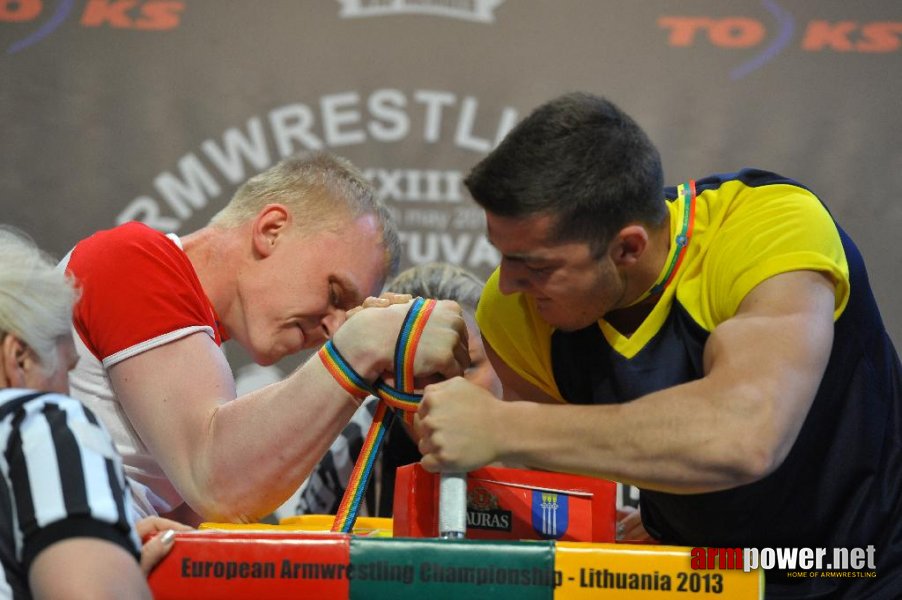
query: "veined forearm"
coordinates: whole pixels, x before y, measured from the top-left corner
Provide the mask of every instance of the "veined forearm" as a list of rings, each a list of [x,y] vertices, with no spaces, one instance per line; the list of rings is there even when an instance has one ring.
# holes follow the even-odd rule
[[[699,493],[734,487],[754,480],[758,474],[755,440],[749,440],[750,433],[738,434],[737,429],[742,419],[739,413],[728,415],[718,400],[702,398],[692,393],[693,384],[686,384],[621,405],[559,406],[526,402],[512,403],[507,411],[512,421],[508,430],[517,433],[504,439],[502,461],[524,462],[532,467],[598,476],[650,489],[675,493]]]
[[[296,490],[339,434],[357,408],[356,401],[339,387],[317,357],[313,357],[285,380],[265,387],[220,406],[211,417],[204,454],[208,459],[206,471],[201,478],[204,483],[198,494],[200,507],[195,507],[205,518],[232,521],[254,520],[272,511]]]

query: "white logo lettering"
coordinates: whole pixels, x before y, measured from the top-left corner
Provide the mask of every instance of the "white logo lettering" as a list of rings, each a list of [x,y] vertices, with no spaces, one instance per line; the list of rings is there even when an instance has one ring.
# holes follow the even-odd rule
[[[421,14],[465,20],[484,23],[491,23],[495,22],[494,11],[504,0],[337,0],[341,5],[341,10],[339,14],[340,18],[359,18],[405,14]]]

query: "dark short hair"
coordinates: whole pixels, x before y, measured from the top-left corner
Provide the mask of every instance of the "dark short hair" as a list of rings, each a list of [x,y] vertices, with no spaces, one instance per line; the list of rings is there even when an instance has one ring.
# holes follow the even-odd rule
[[[667,213],[663,192],[663,174],[659,153],[648,137],[635,121],[607,99],[586,93],[578,92],[561,96],[539,107],[518,124],[494,150],[471,170],[464,182],[476,202],[486,210],[499,216],[520,217],[548,214],[556,217],[552,236],[555,241],[587,241],[594,252],[601,252],[615,233],[631,222],[640,222],[652,226],[660,225]]]

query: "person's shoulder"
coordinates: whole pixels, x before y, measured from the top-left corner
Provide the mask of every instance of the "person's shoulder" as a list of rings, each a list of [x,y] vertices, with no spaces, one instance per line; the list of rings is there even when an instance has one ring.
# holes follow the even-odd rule
[[[709,190],[716,190],[727,184],[738,184],[747,189],[759,188],[772,185],[788,185],[808,190],[805,185],[796,180],[768,170],[752,167],[746,167],[733,172],[715,173],[695,180],[697,194]]]
[[[115,279],[128,278],[141,271],[152,268],[156,264],[167,270],[171,270],[171,265],[187,261],[180,246],[166,234],[139,222],[129,222],[110,229],[100,231],[78,243],[64,262],[67,269],[73,272],[82,282],[89,278],[102,277],[106,273]]]
[[[89,248],[104,251],[125,249],[129,247],[154,246],[160,246],[165,248],[176,247],[172,240],[164,233],[150,227],[143,223],[134,221],[125,223],[109,229],[99,231],[79,242],[76,246],[76,251],[82,251]]]
[[[774,172],[756,168],[744,168],[734,172],[713,174],[694,181],[698,205],[705,207],[702,212],[711,223],[727,217],[734,224],[743,219],[771,218],[767,215],[788,219],[790,213],[798,218],[817,218],[816,214],[828,216],[827,207],[811,189],[799,181]],[[700,211],[696,210],[697,218]]]
[[[71,425],[73,421],[96,419],[88,408],[78,400],[60,393],[17,388],[0,389],[0,420],[7,420],[13,417],[13,428],[21,427],[34,416],[45,414],[49,411],[60,411],[67,414],[66,422]]]
[[[64,395],[54,392],[50,392],[21,388],[5,388],[0,390],[0,406],[5,407],[13,403],[20,404],[37,401],[47,403],[45,402],[76,401]]]

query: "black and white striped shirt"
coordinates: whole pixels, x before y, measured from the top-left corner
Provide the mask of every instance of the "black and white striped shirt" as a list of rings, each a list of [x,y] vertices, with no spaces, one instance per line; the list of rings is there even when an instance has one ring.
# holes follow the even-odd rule
[[[30,598],[27,573],[31,563],[40,552],[58,541],[75,537],[101,538],[120,545],[137,558],[140,550],[140,543],[132,523],[132,509],[121,461],[113,446],[110,436],[94,415],[79,402],[63,395],[18,389],[0,389],[0,476],[0,558],[3,568],[0,574],[0,598]]]

